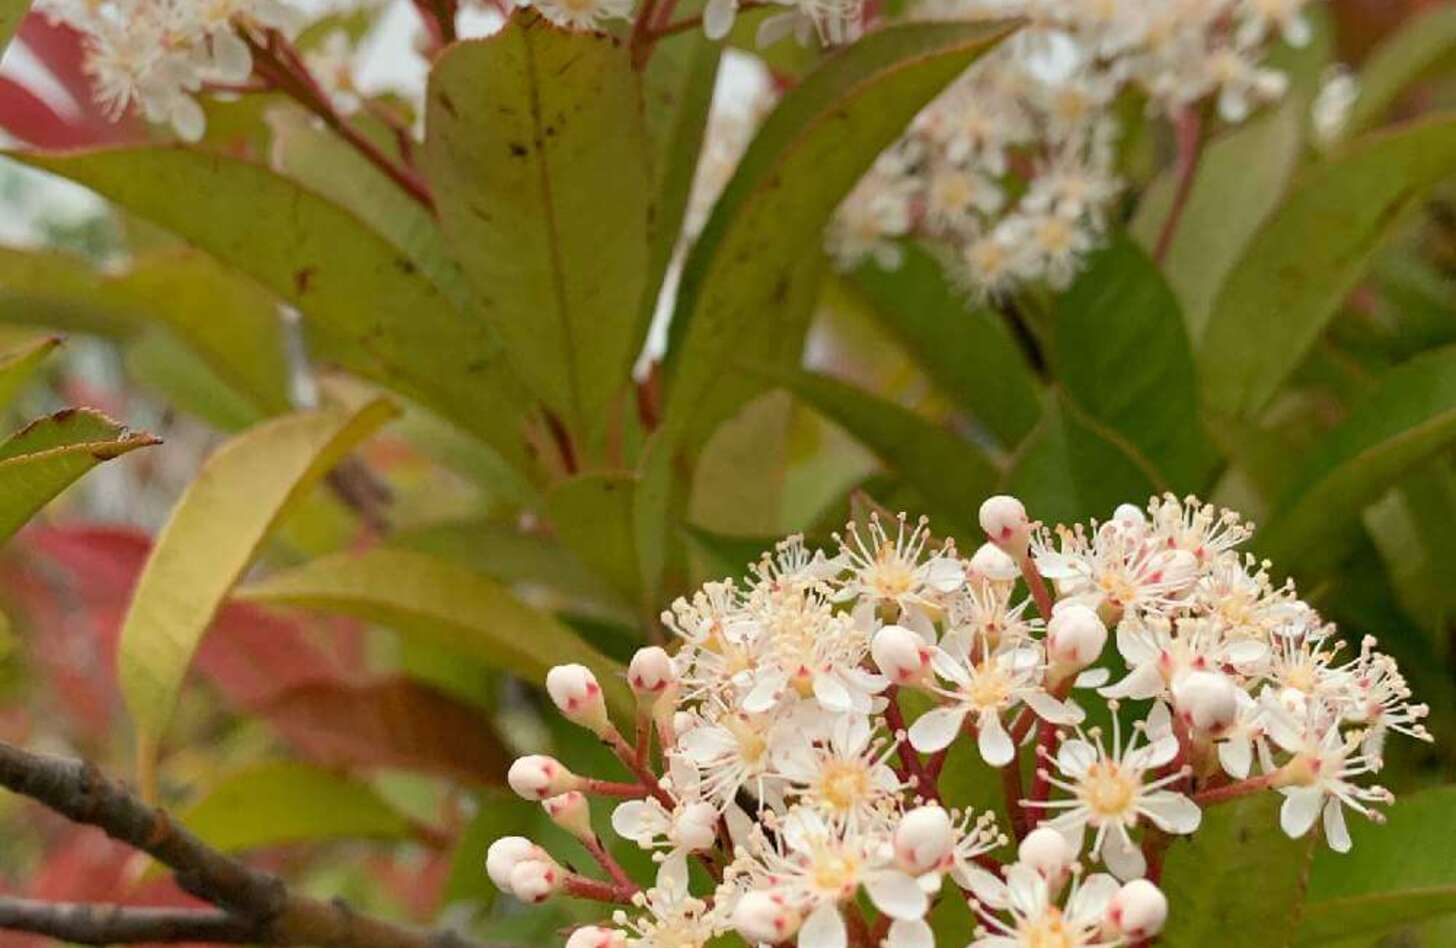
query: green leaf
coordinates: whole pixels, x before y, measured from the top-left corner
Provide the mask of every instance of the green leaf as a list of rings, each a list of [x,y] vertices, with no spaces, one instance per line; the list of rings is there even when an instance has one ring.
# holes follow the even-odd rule
[[[142,385],[162,397],[169,407],[190,413],[223,432],[237,432],[262,420],[268,416],[215,372],[192,350],[161,328],[153,327],[140,333],[126,344],[124,355],[127,371]]]
[[[305,188],[250,161],[175,147],[125,147],[72,153],[13,153],[14,159],[76,181],[199,246],[224,264],[249,275],[301,311],[315,354],[417,400],[486,441],[519,468],[527,465],[519,427],[522,392],[487,327],[463,317],[414,261],[347,211]]]
[[[1055,305],[1053,360],[1066,393],[1094,422],[1135,448],[1176,492],[1200,490],[1214,457],[1200,426],[1194,361],[1178,302],[1153,261],[1129,239],[1119,237],[1089,259],[1087,268]]]
[[[1367,137],[1342,150],[1300,180],[1289,197],[1249,245],[1218,296],[1199,354],[1206,405],[1220,413],[1252,415],[1260,410],[1303,357],[1362,274],[1373,255],[1401,217],[1429,188],[1456,169],[1456,118],[1438,117]]]
[[[145,770],[168,723],[193,654],[222,601],[286,511],[355,446],[396,413],[392,404],[375,398],[349,407],[333,406],[272,419],[228,441],[207,459],[195,480],[188,486],[162,529],[139,578],[121,633],[117,664],[122,692],[137,728]]]
[[[30,380],[39,366],[63,341],[58,337],[50,336],[36,339],[0,355],[0,407],[8,406],[20,391]]]
[[[878,455],[883,463],[900,473],[938,512],[956,518],[959,529],[976,523],[980,503],[995,490],[999,472],[980,447],[915,412],[830,377],[809,372],[799,372],[775,379],[799,398],[840,425]]]
[[[8,45],[26,14],[30,5],[30,0],[0,0],[0,57],[2,57]]]
[[[785,96],[753,141],[686,261],[678,297],[669,352],[666,431],[675,440],[703,409],[702,403],[743,355],[742,341],[760,327],[774,327],[806,248],[817,247],[822,229],[836,206],[883,149],[892,143],[915,113],[976,58],[1012,30],[1007,23],[922,23],[893,26],[873,33],[828,60]]]
[[[87,409],[67,409],[32,423],[0,444],[0,540],[8,539],[49,501],[95,466],[140,448],[158,444],[159,440],[148,434],[130,431],[100,413]]]
[[[1201,157],[1195,181],[1161,268],[1181,302],[1190,337],[1201,338],[1219,291],[1247,244],[1282,199],[1300,159],[1307,103],[1293,95],[1279,107],[1248,122],[1209,144]],[[1155,248],[1171,207],[1177,184],[1176,169],[1170,169],[1147,188],[1129,230],[1142,247],[1150,252]]]
[[[481,304],[483,316],[495,329],[522,377],[574,430],[593,437],[605,428],[611,403],[626,384],[647,325],[638,316],[647,266],[649,207],[646,142],[638,83],[624,44],[604,34],[561,31],[539,17],[515,17],[492,37],[453,44],[435,63],[429,84],[424,164],[436,195],[442,227]]]
[[[1387,374],[1373,392],[1354,407],[1346,420],[1318,442],[1276,509],[1276,516],[1259,532],[1258,547],[1277,562],[1294,563],[1296,559],[1316,552],[1321,540],[1345,526],[1411,466],[1456,441],[1456,347],[1448,347],[1419,357]]]
[[[1002,316],[986,308],[968,306],[963,292],[951,285],[938,261],[918,244],[905,245],[902,264],[894,270],[884,270],[871,261],[854,272],[854,282],[871,303],[884,328],[904,345],[937,387],[985,427],[1007,448],[1017,445],[1034,427],[1039,416],[1038,382]]]
[[[629,715],[633,701],[623,685],[620,668],[590,648],[555,618],[522,602],[497,582],[454,563],[417,552],[377,548],[363,553],[327,556],[239,588],[236,597],[248,601],[334,612],[363,618],[391,627],[402,635],[422,638],[489,666],[507,671],[535,686],[542,686],[547,671],[557,663],[578,662],[593,668],[617,711]]]
[[[1282,798],[1271,792],[1205,809],[1202,825],[1189,841],[1175,839],[1169,848],[1160,885],[1170,901],[1168,923],[1158,944],[1171,948],[1204,948],[1224,942],[1236,930],[1241,948],[1286,948],[1298,923],[1315,834],[1291,841],[1279,829],[1278,807]]]
[[[117,291],[116,284],[79,256],[63,252],[31,251],[0,247],[0,321],[117,338],[134,330],[136,314],[132,310],[133,300]]]
[[[182,824],[207,844],[228,853],[284,844],[337,839],[408,839],[414,835],[413,823],[384,801],[370,786],[342,775],[298,762],[277,761],[259,764],[229,773],[209,788],[202,797],[176,815]]]
[[[1448,786],[1424,791],[1401,799],[1388,811],[1389,821],[1383,825],[1357,820],[1350,825],[1353,849],[1348,855],[1321,851],[1315,858],[1310,880],[1308,906],[1295,945],[1321,946],[1337,939],[1364,936],[1367,944],[1392,929],[1441,916],[1456,915],[1456,867],[1447,844],[1456,832],[1456,788]]]
[[[1456,48],[1456,9],[1448,5],[1433,5],[1406,19],[1398,30],[1385,38],[1370,54],[1359,71],[1359,93],[1347,121],[1347,128],[1352,132],[1362,131],[1382,120],[1408,87],[1447,61]]]

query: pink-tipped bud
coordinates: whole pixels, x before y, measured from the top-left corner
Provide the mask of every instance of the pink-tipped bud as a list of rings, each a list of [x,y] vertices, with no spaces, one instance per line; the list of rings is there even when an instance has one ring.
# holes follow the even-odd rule
[[[713,805],[703,802],[688,803],[676,814],[672,831],[673,843],[689,852],[703,852],[712,848],[717,841],[717,831],[719,812]]]
[[[1070,868],[1076,855],[1064,835],[1051,827],[1040,827],[1028,833],[1018,846],[1018,860],[1033,869],[1050,882],[1059,883]]]
[[[1162,929],[1167,917],[1168,909],[1167,899],[1157,886],[1145,879],[1137,879],[1128,882],[1122,886],[1109,902],[1106,910],[1105,927],[1130,942],[1144,941],[1158,934]]]
[[[1030,522],[1024,505],[1017,498],[1007,495],[996,495],[985,500],[979,510],[979,523],[991,541],[1016,558],[1024,555],[1030,536]]]
[[[633,692],[641,703],[649,706],[656,703],[677,681],[677,672],[671,657],[662,647],[653,646],[639,649],[631,660],[628,671],[628,682]]]
[[[509,891],[520,901],[531,904],[543,903],[561,889],[565,880],[565,872],[551,859],[541,851],[539,856],[530,857],[517,863],[511,871],[509,881]]]
[[[582,780],[554,758],[542,755],[529,755],[517,759],[510,768],[507,775],[508,783],[512,790],[526,800],[539,801],[579,788],[584,784]]]
[[[594,674],[584,666],[578,664],[557,665],[548,672],[546,686],[549,695],[565,718],[594,732],[599,736],[605,736],[611,727],[602,690]]]
[[[880,671],[898,685],[911,685],[923,681],[930,672],[932,654],[929,646],[917,633],[898,625],[886,625],[875,634],[871,642],[871,656]]]
[[[1173,688],[1174,701],[1180,718],[1194,730],[1215,736],[1222,733],[1235,722],[1239,712],[1238,689],[1224,674],[1210,671],[1194,671],[1183,677]]]
[[[1100,657],[1108,639],[1108,631],[1104,623],[1092,609],[1078,603],[1066,603],[1054,609],[1052,617],[1048,623],[1046,640],[1048,657],[1054,663],[1079,671],[1091,665]]]
[[[626,935],[619,930],[595,926],[587,926],[576,929],[566,941],[564,948],[626,948],[627,942]]]
[[[1147,517],[1143,510],[1134,504],[1124,503],[1115,508],[1112,521],[1135,536],[1139,536],[1147,530]]]
[[[949,814],[941,806],[929,805],[912,810],[903,817],[893,837],[895,858],[901,869],[912,875],[918,876],[930,872],[945,870],[949,866],[955,842],[954,828]]]
[[[780,895],[771,891],[753,890],[744,894],[734,908],[731,919],[734,929],[751,944],[777,944],[788,940],[796,934],[802,921],[801,915]]]
[[[487,874],[495,885],[503,891],[510,891],[510,875],[518,863],[531,857],[538,851],[538,847],[528,839],[518,836],[502,837],[492,843],[488,849],[486,861]]]
[[[585,841],[595,841],[595,835],[591,826],[589,802],[583,793],[575,791],[570,791],[543,801],[543,807],[549,818],[557,825],[579,839]]]
[[[988,581],[997,582],[1014,582],[1021,574],[1016,562],[1007,553],[994,543],[988,542],[980,546],[970,560],[970,570],[973,575],[977,575]]]

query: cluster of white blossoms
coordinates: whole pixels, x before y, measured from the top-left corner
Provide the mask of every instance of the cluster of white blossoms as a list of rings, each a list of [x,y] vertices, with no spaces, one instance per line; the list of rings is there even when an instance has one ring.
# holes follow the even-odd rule
[[[1368,639],[1346,659],[1331,626],[1238,547],[1252,529],[1233,513],[1169,496],[1119,509],[1107,523],[1048,530],[1029,520],[1020,501],[1002,496],[985,501],[980,519],[989,541],[968,558],[907,520],[851,525],[829,555],[790,537],[756,565],[749,580],[712,582],[662,615],[675,646],[642,648],[626,672],[638,709],[634,743],[611,722],[601,684],[584,666],[558,666],[547,675],[546,690],[561,713],[611,746],[633,779],[621,783],[580,776],[549,756],[521,757],[510,770],[509,784],[582,842],[601,865],[605,880],[570,871],[531,840],[511,836],[492,845],[486,869],[499,887],[530,903],[561,893],[615,905],[610,920],[572,933],[569,948],[686,948],[734,931],[750,944],[924,948],[937,941],[926,918],[940,899],[968,899],[980,926],[955,938],[981,948],[1132,946],[1159,933],[1169,908],[1153,879],[1172,838],[1197,831],[1204,808],[1252,793],[1280,792],[1283,832],[1302,837],[1320,820],[1330,847],[1348,849],[1345,809],[1377,819],[1389,792],[1359,781],[1379,769],[1388,732],[1430,739],[1396,665]],[[1000,770],[1007,817],[958,809],[940,788],[948,753],[959,745],[967,752],[950,765]],[[591,797],[612,799],[614,832],[655,855],[657,876],[640,888],[602,846],[588,817]]]
[[[1203,100],[1214,99],[1223,120],[1236,123],[1286,90],[1287,77],[1261,64],[1273,40],[1302,46],[1312,32],[1301,12],[1308,0],[923,0],[913,13],[932,18],[1024,17],[1028,25],[977,62],[917,118],[908,134],[884,156],[845,202],[828,237],[828,250],[841,266],[852,267],[869,256],[892,268],[898,239],[915,235],[943,252],[953,272],[975,293],[996,295],[1036,280],[1064,288],[1102,237],[1123,185],[1118,176],[1119,123],[1114,106],[1129,89],[1147,100],[1149,113],[1175,117]]]

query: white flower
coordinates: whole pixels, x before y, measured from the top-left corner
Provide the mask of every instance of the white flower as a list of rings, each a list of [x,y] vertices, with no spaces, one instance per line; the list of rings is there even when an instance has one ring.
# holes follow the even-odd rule
[[[838,717],[830,728],[827,740],[815,740],[803,731],[791,730],[774,753],[775,769],[788,783],[787,796],[819,813],[832,824],[846,824],[855,829],[880,819],[898,798],[904,786],[886,761],[895,751],[882,740],[875,740],[869,717],[846,713]]]
[[[529,5],[534,7],[547,19],[556,25],[579,30],[599,29],[610,19],[628,19],[632,16],[633,0],[530,0]]]
[[[1017,863],[1006,867],[1004,883],[988,873],[980,873],[974,891],[977,901],[977,912],[989,927],[989,932],[983,929],[970,948],[1041,948],[1052,944],[1062,948],[1099,948],[1108,944],[1101,932],[1106,907],[1118,889],[1116,880],[1102,873],[1072,882],[1064,901],[1058,899],[1060,884],[1055,886],[1032,867]]]
[[[858,612],[889,608],[896,619],[917,615],[922,617],[939,609],[945,597],[959,589],[965,580],[965,569],[949,543],[927,555],[926,549],[930,536],[924,518],[909,527],[903,515],[898,518],[894,538],[888,534],[877,515],[872,514],[863,535],[856,524],[849,524],[847,537],[835,536],[841,548],[840,556],[848,571],[836,597],[841,600],[856,599]]]
[[[643,849],[662,850],[656,856],[661,862],[657,884],[661,888],[686,890],[688,881],[686,855],[708,851],[716,843],[719,812],[712,804],[705,802],[683,802],[670,812],[655,798],[623,802],[612,813],[612,828],[619,836],[637,843]]]

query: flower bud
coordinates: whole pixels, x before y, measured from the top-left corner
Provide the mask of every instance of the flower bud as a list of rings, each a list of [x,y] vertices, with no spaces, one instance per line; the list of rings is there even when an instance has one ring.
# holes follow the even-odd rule
[[[508,783],[512,790],[524,799],[538,801],[580,788],[582,780],[554,758],[542,755],[529,755],[517,759],[510,767],[507,777]]]
[[[1143,510],[1134,504],[1123,503],[1115,509],[1112,520],[1133,535],[1138,536],[1144,533],[1147,527],[1147,517]]]
[[[802,921],[800,914],[780,895],[771,891],[752,890],[742,896],[734,908],[731,919],[734,929],[751,944],[777,944],[792,938],[797,932]]]
[[[576,929],[566,941],[564,948],[626,948],[626,937],[624,933],[618,930],[596,926],[587,926]]]
[[[644,705],[653,705],[677,680],[677,673],[671,657],[662,647],[653,646],[639,649],[631,660],[628,671],[628,682],[633,692]]]
[[[1163,550],[1153,558],[1155,573],[1150,578],[1167,584],[1175,589],[1189,584],[1196,578],[1198,571],[1198,559],[1192,552],[1182,549]]]
[[[503,891],[510,891],[510,874],[518,863],[532,856],[538,847],[527,838],[516,836],[499,838],[488,847],[486,862],[487,874],[495,885]]]
[[[549,695],[565,718],[594,732],[599,736],[605,736],[611,727],[607,714],[603,692],[593,673],[584,666],[578,664],[557,665],[548,672],[546,686]]]
[[[509,892],[521,901],[532,904],[544,902],[557,892],[564,884],[565,874],[553,860],[538,848],[538,855],[527,858],[517,863],[511,871],[509,879]]]
[[[703,802],[695,802],[684,805],[676,816],[672,833],[674,843],[689,852],[703,852],[712,848],[717,841],[718,810],[711,804]]]
[[[1048,624],[1046,641],[1048,656],[1052,661],[1079,671],[1093,664],[1100,657],[1108,638],[1107,628],[1095,612],[1086,606],[1075,603],[1067,603],[1055,608]]]
[[[595,834],[591,826],[589,804],[584,794],[576,791],[570,791],[543,801],[543,807],[550,819],[557,825],[582,841],[595,841]]]
[[[1208,671],[1194,671],[1183,677],[1173,689],[1174,702],[1181,718],[1196,731],[1217,735],[1233,724],[1239,714],[1238,689],[1224,674]]]
[[[898,685],[910,685],[923,681],[929,672],[931,663],[931,650],[925,641],[913,631],[898,625],[888,625],[881,628],[874,636],[871,643],[871,656],[880,671]]]
[[[1105,927],[1129,941],[1136,942],[1151,938],[1161,931],[1166,920],[1168,908],[1166,897],[1154,884],[1145,879],[1135,879],[1124,884],[1108,903],[1105,919]]]
[[[979,523],[991,541],[1015,557],[1023,555],[1028,544],[1030,533],[1030,523],[1024,506],[1017,498],[1006,495],[996,495],[985,500],[979,510]]]
[[[1029,832],[1018,847],[1018,860],[1032,868],[1050,882],[1059,882],[1070,867],[1076,855],[1062,833],[1049,827],[1043,826]]]
[[[994,543],[988,542],[980,546],[970,560],[970,569],[972,573],[992,582],[1014,582],[1020,575],[1020,571],[1016,563],[1007,553]]]
[[[929,805],[912,810],[904,816],[894,834],[894,852],[897,863],[905,872],[917,876],[947,868],[955,842],[955,832],[949,815],[941,806]]]

